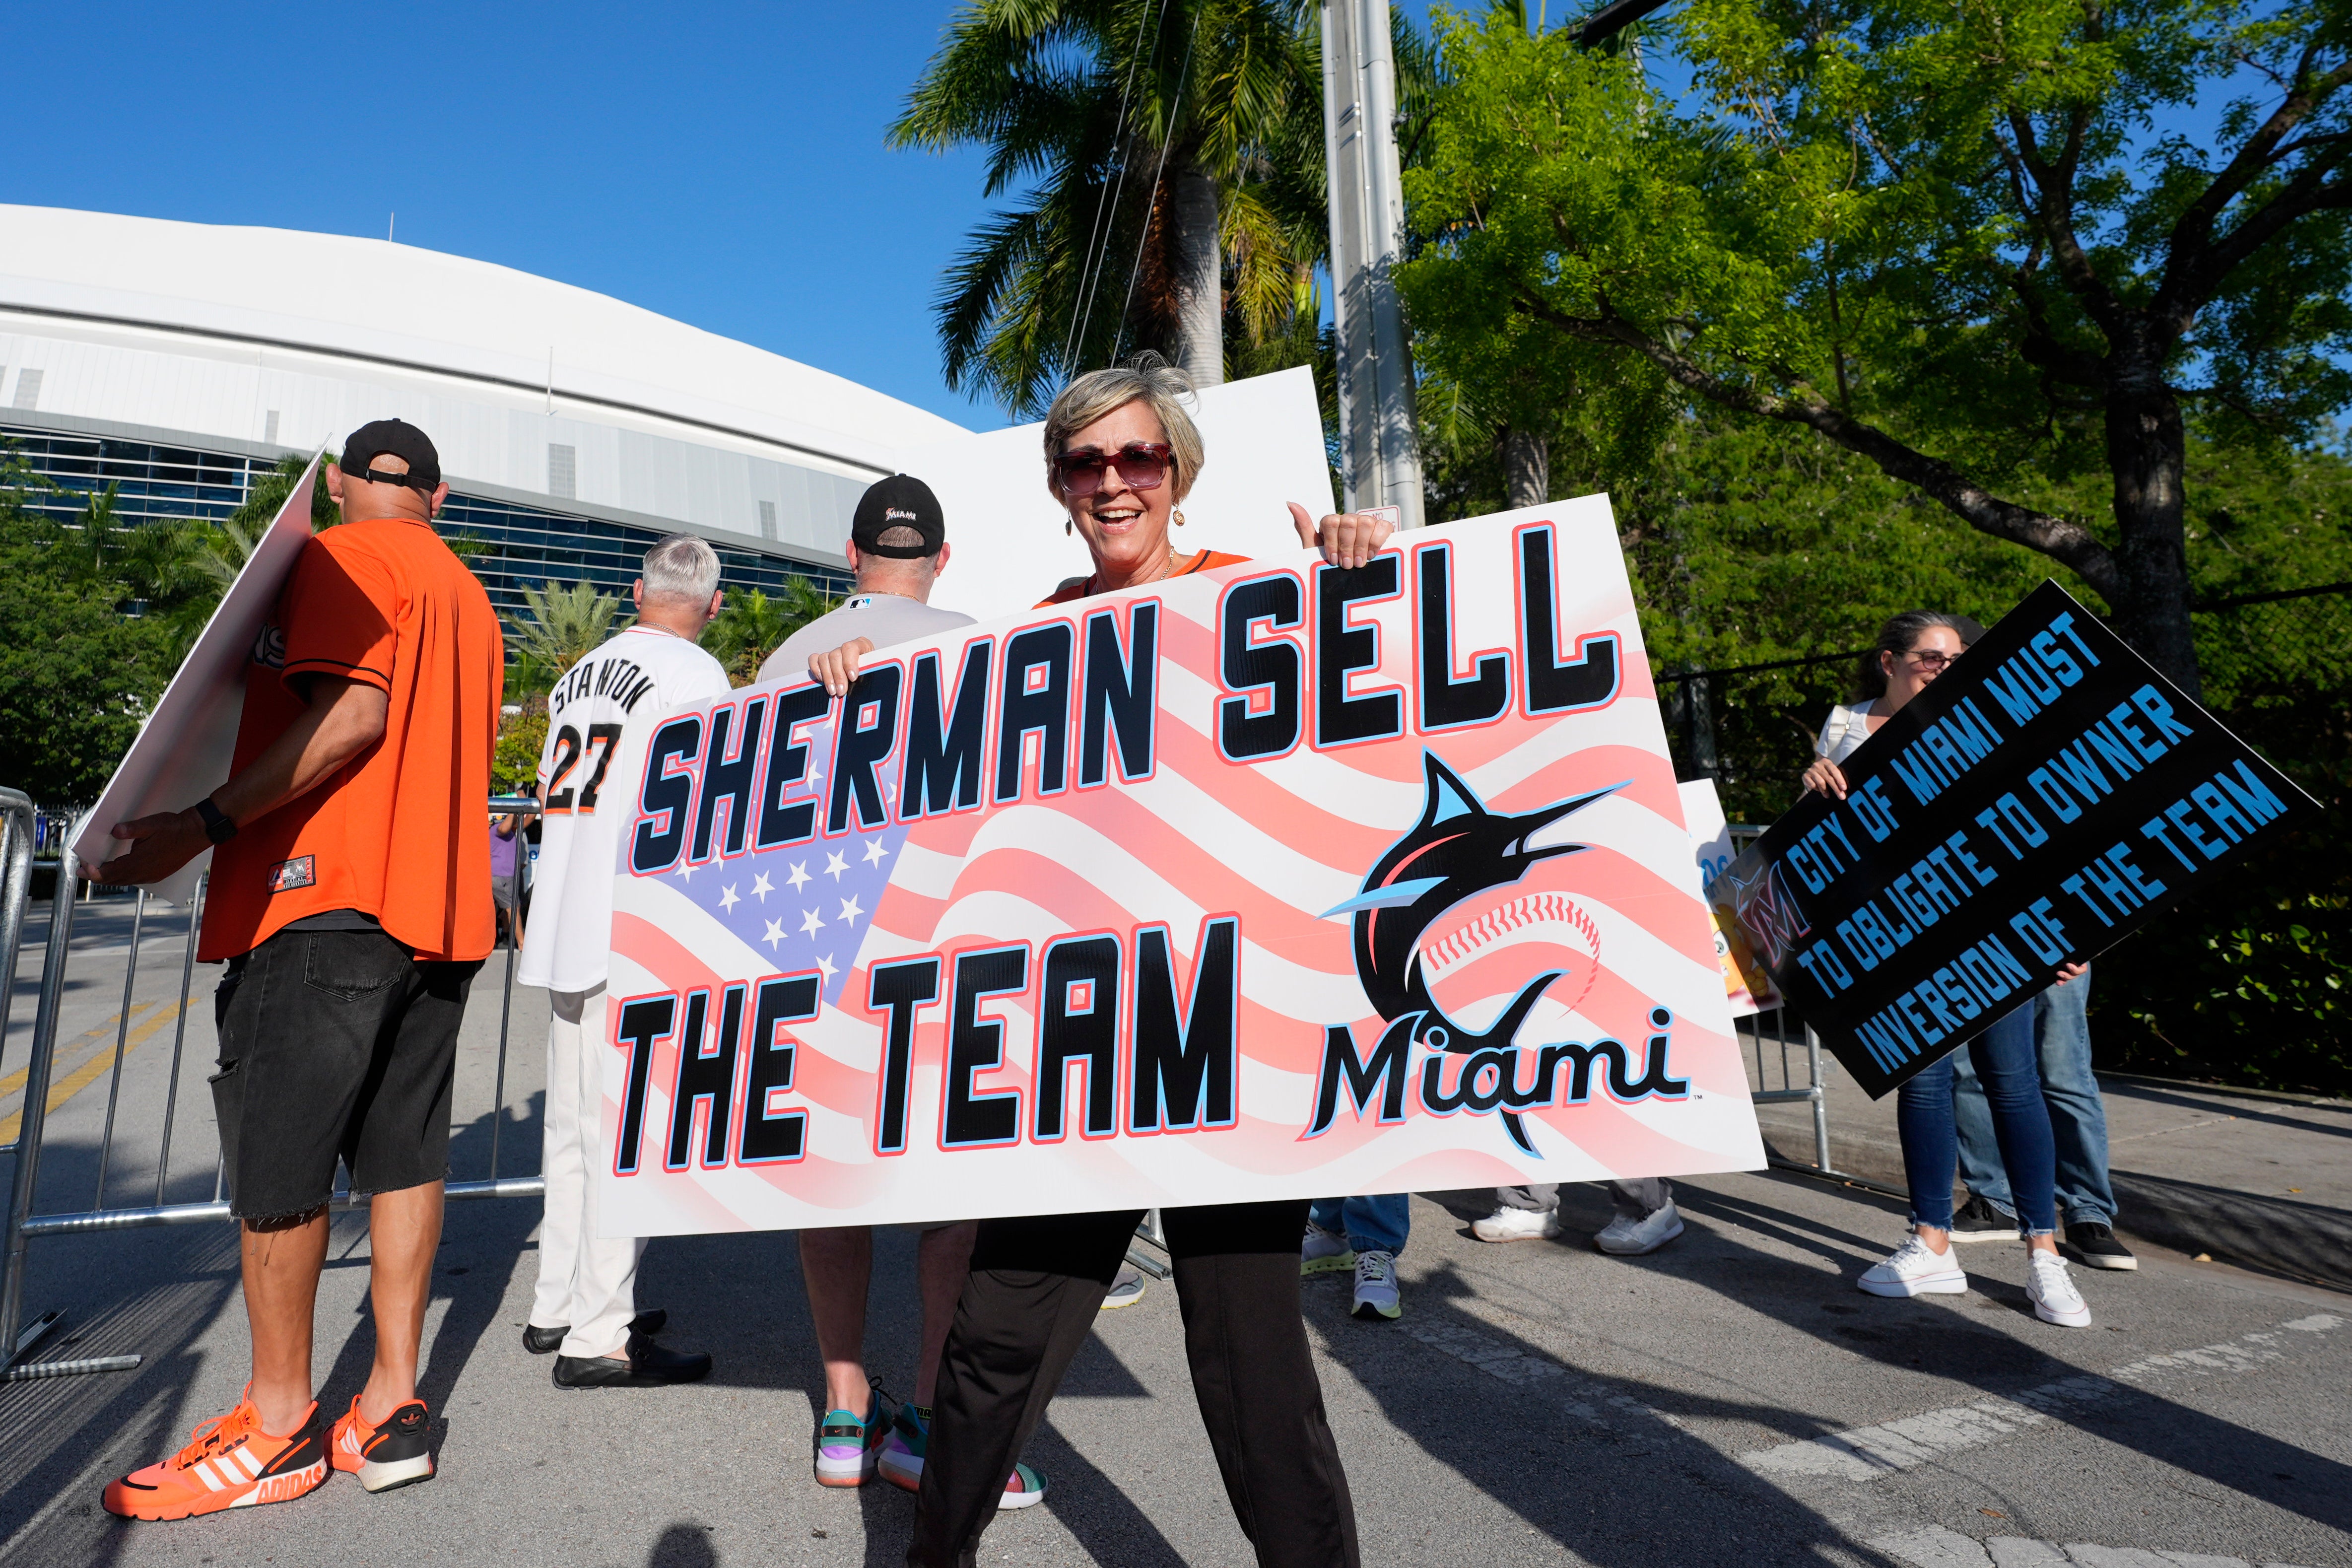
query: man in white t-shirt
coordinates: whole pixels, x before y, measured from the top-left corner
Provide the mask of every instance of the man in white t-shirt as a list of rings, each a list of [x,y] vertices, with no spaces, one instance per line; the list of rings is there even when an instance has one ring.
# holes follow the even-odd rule
[[[918,1489],[928,1443],[930,1402],[940,1358],[968,1268],[977,1226],[965,1221],[921,1226],[917,1268],[922,1327],[913,1399],[894,1412],[870,1386],[863,1362],[864,1324],[872,1268],[872,1227],[860,1226],[802,1230],[803,1269],[824,1373],[826,1405],[816,1441],[815,1477],[821,1485],[855,1488],[877,1474],[908,1490]],[[872,649],[931,638],[973,623],[971,616],[929,606],[927,597],[950,556],[941,509],[928,485],[908,475],[895,475],[871,486],[856,505],[846,556],[856,575],[855,592],[842,605],[795,632],[759,668],[761,682],[814,677],[837,696],[846,691],[862,657]],[[1030,1467],[1017,1465],[999,1507],[1019,1509],[1043,1500],[1045,1482]]]
[[[543,1163],[545,1191],[538,1286],[522,1340],[533,1354],[558,1350],[551,1380],[561,1387],[650,1387],[700,1379],[711,1369],[708,1353],[674,1352],[655,1342],[666,1315],[635,1312],[635,1279],[645,1241],[597,1237],[596,1175],[610,1163],[602,1141],[603,1070],[609,1043],[605,992],[618,837],[628,821],[628,781],[654,721],[668,708],[723,696],[731,689],[721,665],[696,641],[721,605],[719,557],[706,541],[678,533],[649,548],[633,591],[639,618],[566,671],[549,694],[549,736],[539,764],[538,791],[544,811],[533,903],[517,977],[550,991]]]

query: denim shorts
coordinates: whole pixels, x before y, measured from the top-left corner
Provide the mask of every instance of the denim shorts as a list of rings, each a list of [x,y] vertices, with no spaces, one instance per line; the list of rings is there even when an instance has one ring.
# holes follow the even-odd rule
[[[349,1168],[355,1194],[391,1193],[446,1177],[456,1046],[468,989],[481,961],[417,963],[406,947],[380,931],[285,930],[230,965],[215,998],[220,1070],[211,1079],[232,1213],[241,1219],[267,1219],[307,1214],[331,1197],[338,1162]]]

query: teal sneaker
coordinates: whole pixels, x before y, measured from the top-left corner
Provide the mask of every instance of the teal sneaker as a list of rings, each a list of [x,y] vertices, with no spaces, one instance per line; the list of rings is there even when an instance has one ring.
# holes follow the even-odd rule
[[[819,1427],[815,1462],[815,1478],[821,1486],[855,1489],[874,1476],[886,1438],[893,1430],[892,1411],[877,1391],[874,1394],[868,1414],[862,1418],[849,1409],[827,1410]]]
[[[930,1408],[901,1404],[877,1464],[883,1479],[911,1492],[919,1490],[931,1418]],[[1043,1473],[1027,1465],[1016,1463],[1000,1500],[999,1511],[1019,1510],[1042,1502],[1047,1488]]]

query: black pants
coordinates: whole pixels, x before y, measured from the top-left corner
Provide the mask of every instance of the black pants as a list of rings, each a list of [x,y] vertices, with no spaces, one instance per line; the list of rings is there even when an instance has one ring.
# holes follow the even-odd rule
[[[1233,1507],[1262,1568],[1358,1568],[1358,1543],[1349,1491],[1325,1412],[1300,1313],[1299,1247],[1307,1204],[1302,1200],[1163,1210],[1196,1399]],[[909,1568],[971,1568],[1010,1472],[1094,1322],[1141,1214],[1140,1210],[984,1221],[942,1358]]]

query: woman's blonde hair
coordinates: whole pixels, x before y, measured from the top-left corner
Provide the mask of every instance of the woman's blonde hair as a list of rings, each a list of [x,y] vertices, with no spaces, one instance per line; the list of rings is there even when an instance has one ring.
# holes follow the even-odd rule
[[[1182,402],[1195,394],[1188,375],[1155,352],[1146,351],[1134,356],[1126,365],[1087,373],[1069,383],[1053,402],[1045,423],[1044,442],[1049,489],[1059,494],[1052,462],[1073,434],[1131,402],[1143,402],[1160,423],[1171,450],[1174,500],[1180,503],[1189,492],[1205,459],[1201,437]]]

